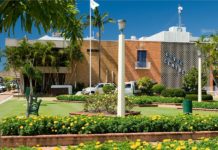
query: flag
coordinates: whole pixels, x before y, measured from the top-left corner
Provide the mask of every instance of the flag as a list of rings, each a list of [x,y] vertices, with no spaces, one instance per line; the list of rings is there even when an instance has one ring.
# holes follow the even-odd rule
[[[183,9],[183,7],[179,5],[178,8],[178,13],[181,14],[181,12]]]
[[[90,6],[93,10],[97,7],[100,5],[93,0],[90,0]]]

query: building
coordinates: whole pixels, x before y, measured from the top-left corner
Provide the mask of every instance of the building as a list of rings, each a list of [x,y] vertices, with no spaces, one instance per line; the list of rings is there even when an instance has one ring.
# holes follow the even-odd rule
[[[197,59],[198,61],[197,49],[194,42],[197,40],[197,37],[193,37],[190,32],[187,32],[185,27],[172,27],[167,31],[163,31],[148,37],[142,37],[138,39],[134,36],[129,39],[125,40],[126,57],[125,66],[126,73],[125,80],[128,81],[137,80],[142,77],[147,76],[149,77],[158,83],[162,83],[168,87],[181,87],[182,82],[182,78],[189,69],[193,67],[197,67]],[[45,74],[52,73],[56,74],[58,73],[62,75],[62,82],[58,84],[67,84],[84,83],[87,87],[89,84],[89,38],[85,38],[83,42],[81,49],[84,55],[84,60],[80,63],[72,65],[72,68],[60,67],[59,72],[58,72],[52,68],[46,67],[39,67],[41,71]],[[101,41],[101,82],[112,82],[117,83],[118,61],[118,41]],[[92,38],[92,84],[98,83],[98,41]],[[36,40],[31,40],[28,42],[34,42],[39,41],[43,42],[50,41],[54,42],[56,46],[56,49],[60,48],[64,48],[68,46],[69,42],[68,40],[65,41],[62,37],[56,36],[47,36],[47,35],[43,37]],[[15,39],[6,39],[6,46],[17,46],[19,41]],[[214,90],[214,86],[212,78],[210,78],[210,90]],[[48,82],[45,78],[42,82]]]

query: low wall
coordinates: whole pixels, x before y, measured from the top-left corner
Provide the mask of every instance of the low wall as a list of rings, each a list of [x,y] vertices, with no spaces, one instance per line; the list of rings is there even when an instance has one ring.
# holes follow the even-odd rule
[[[70,134],[52,135],[48,135],[26,136],[2,136],[0,137],[0,141],[1,147],[15,147],[23,145],[28,146],[34,146],[38,145],[43,146],[55,146],[59,145],[61,146],[74,145],[78,144],[82,142],[95,141],[100,141],[102,142],[108,140],[121,141],[130,140],[134,140],[139,139],[144,140],[150,142],[162,141],[164,139],[174,139],[179,140],[194,139],[194,140],[198,139],[202,137],[214,137],[218,136],[218,131],[200,131],[196,132],[157,132],[135,133],[122,133],[94,134]]]

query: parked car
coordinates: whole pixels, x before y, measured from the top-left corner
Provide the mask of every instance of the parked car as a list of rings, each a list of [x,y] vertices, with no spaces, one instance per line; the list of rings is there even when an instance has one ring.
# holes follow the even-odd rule
[[[2,83],[0,83],[0,92],[2,92],[6,91],[6,86]]]
[[[136,81],[128,81],[130,82],[125,82],[125,95],[132,95],[136,94],[141,93],[141,90],[138,89],[138,85],[137,85]]]
[[[115,86],[115,84],[113,83],[97,83],[96,85],[92,87],[88,87],[82,90],[82,93],[85,94],[90,94],[88,93],[95,94],[93,93],[103,94],[104,93],[102,88],[103,88],[104,85],[111,85]]]

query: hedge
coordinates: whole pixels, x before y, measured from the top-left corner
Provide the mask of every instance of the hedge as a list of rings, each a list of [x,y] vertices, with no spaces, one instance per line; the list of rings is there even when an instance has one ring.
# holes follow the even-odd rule
[[[196,94],[187,94],[185,98],[185,99],[194,100],[192,101],[197,101],[198,99],[198,95]],[[205,95],[202,95],[202,100],[208,101],[212,101],[213,100],[213,96],[209,94]]]
[[[185,97],[186,94],[184,90],[182,89],[170,88],[172,89],[166,89],[161,92],[161,95],[165,97]]]
[[[132,150],[130,149],[140,150],[144,149],[145,150],[159,150],[163,149],[164,150],[168,149],[175,150],[209,150],[213,150],[218,149],[218,138],[202,138],[197,141],[193,141],[192,139],[186,140],[181,140],[165,139],[161,142],[149,143],[145,141],[138,139],[135,141],[130,141],[118,142],[111,140],[106,141],[101,143],[100,141],[97,141],[85,143],[80,143],[79,145],[71,146],[66,147],[66,150],[76,150],[74,149],[81,150],[94,150],[98,149],[105,150]],[[15,148],[15,150],[37,150],[40,149],[36,147],[30,148],[32,147],[18,147],[20,148]],[[54,149],[59,150],[62,148],[58,147],[54,147]],[[10,150],[12,149],[6,148],[3,150]]]
[[[183,102],[183,98],[175,97],[170,97],[154,96],[132,96],[128,98],[133,102],[131,103],[138,104],[150,104],[154,102],[163,103],[181,103]]]
[[[28,118],[24,117],[12,117],[3,119],[0,125],[1,135],[33,135],[64,134],[73,134],[110,133],[121,133],[144,132],[166,132],[189,131],[218,131],[218,117],[214,116],[185,115],[169,116],[158,116],[146,117],[139,116],[121,117],[115,117],[95,116],[89,117],[91,116],[56,117],[58,116],[48,117],[49,116],[31,117]]]
[[[218,102],[193,102],[193,108],[199,108],[212,109],[218,109]]]
[[[58,101],[59,100],[63,100],[76,101],[85,101],[87,97],[88,96],[82,95],[60,95],[56,97]]]

